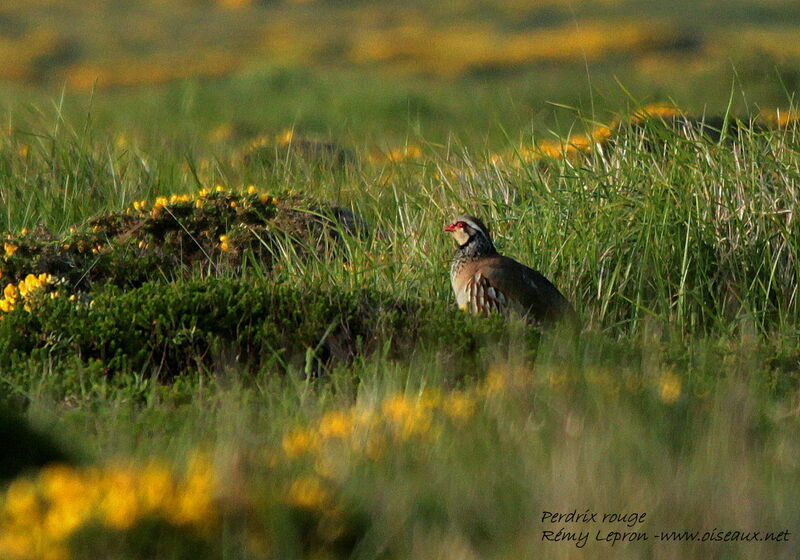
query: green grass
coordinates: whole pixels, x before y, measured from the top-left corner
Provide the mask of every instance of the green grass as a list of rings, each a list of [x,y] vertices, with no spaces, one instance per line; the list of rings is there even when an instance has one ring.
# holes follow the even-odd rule
[[[93,100],[97,115],[76,117],[86,100],[67,98],[60,113],[12,100],[8,119],[16,130],[0,137],[0,230],[45,227],[57,237],[88,226],[90,218],[126,210],[136,200],[197,191],[199,184],[244,187],[252,183],[290,206],[310,211],[316,199],[350,207],[369,223],[368,236],[339,233],[334,249],[276,224],[268,260],[246,252],[241,260],[155,272],[144,286],[92,287],[93,308],[53,299],[2,318],[0,391],[7,406],[22,411],[34,427],[56,439],[80,464],[101,465],[118,458],[162,457],[179,471],[191,450],[207,449],[222,482],[216,495],[224,520],[204,539],[208,557],[258,557],[252,535],[276,557],[426,558],[435,557],[793,558],[798,553],[796,534],[786,543],[643,543],[622,545],[542,543],[542,511],[647,512],[647,531],[798,529],[798,430],[800,229],[796,225],[800,178],[800,140],[795,130],[750,130],[719,142],[687,139],[652,123],[641,130],[622,131],[614,144],[575,160],[490,163],[491,152],[512,153],[530,141],[530,124],[491,112],[457,123],[478,110],[458,98],[443,118],[437,107],[417,124],[401,106],[409,92],[377,94],[352,86],[374,106],[344,92],[341,110],[298,119],[298,134],[317,131],[355,152],[358,161],[340,167],[278,146],[271,164],[232,157],[252,133],[214,143],[205,136],[215,123],[237,121],[216,88],[237,99],[260,88],[257,78],[226,84],[183,84],[157,92]],[[448,273],[452,242],[441,229],[454,214],[477,213],[492,227],[498,249],[545,273],[575,305],[586,327],[578,339],[559,332],[541,335],[521,325],[463,317],[452,302]],[[325,412],[375,409],[380,417],[396,394],[415,404],[432,393],[467,395],[473,408],[464,418],[441,411],[411,436],[390,436],[379,459],[370,458],[356,436],[352,454],[330,439],[316,455],[287,458],[282,441],[299,426],[317,427]],[[94,528],[78,539],[79,557],[96,557],[101,542],[108,558],[149,557],[141,540]],[[287,505],[285,495],[294,480],[318,471],[332,497],[317,509]],[[372,146],[401,144],[407,138],[423,147],[424,157],[396,163],[369,163]],[[274,133],[291,122],[288,94],[275,113],[266,108],[246,114],[257,130]],[[336,322],[354,343],[321,367],[316,355]],[[161,558],[181,558],[188,543],[165,538]],[[135,122],[155,106],[158,125]],[[582,525],[575,530],[621,530],[622,526]],[[574,118],[561,129],[583,130],[588,124]],[[451,126],[472,139],[446,138]],[[533,124],[536,138],[547,137],[545,124]],[[483,390],[497,380],[505,389]]]

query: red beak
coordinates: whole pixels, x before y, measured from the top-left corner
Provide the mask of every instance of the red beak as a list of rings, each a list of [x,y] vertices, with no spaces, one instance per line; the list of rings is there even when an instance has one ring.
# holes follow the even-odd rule
[[[444,229],[445,232],[454,232],[456,229],[456,224],[454,223],[446,226]]]

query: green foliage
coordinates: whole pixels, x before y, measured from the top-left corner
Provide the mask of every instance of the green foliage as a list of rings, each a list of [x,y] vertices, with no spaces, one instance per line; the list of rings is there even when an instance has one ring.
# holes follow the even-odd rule
[[[166,558],[172,560],[189,560],[193,558],[210,558],[219,557],[221,544],[217,539],[204,538],[193,531],[172,526],[158,519],[150,519],[139,522],[131,531],[114,531],[104,527],[92,526],[85,528],[71,538],[74,558],[86,558],[97,554],[97,550],[102,550],[106,558],[123,558],[133,560],[159,558]]]
[[[446,355],[465,364],[475,360],[481,340],[493,332],[503,332],[499,321],[480,321],[463,313],[449,314],[445,306],[397,301],[385,294],[364,291],[346,292],[310,288],[300,289],[267,281],[213,278],[162,284],[151,281],[134,290],[107,289],[92,295],[92,299],[42,298],[30,313],[20,308],[6,314],[0,322],[0,368],[18,368],[45,358],[73,365],[75,357],[87,364],[98,363],[107,374],[149,371],[160,377],[173,377],[181,372],[232,360],[253,370],[268,365],[313,367],[343,363],[391,344],[393,354],[402,355],[435,348],[442,338],[457,333]]]
[[[569,87],[537,79],[516,91],[529,98],[521,107],[499,103],[496,84],[450,89],[354,83],[346,73],[332,78],[267,71],[216,84],[177,84],[140,96],[99,96],[94,123],[71,118],[86,107],[69,95],[57,114],[23,115],[0,141],[0,221],[8,231],[1,285],[46,272],[65,279],[0,318],[0,389],[105,464],[115,457],[162,458],[179,465],[191,449],[210,447],[221,478],[220,507],[235,514],[207,540],[155,522],[120,533],[90,529],[77,541],[79,555],[94,557],[100,542],[110,558],[196,555],[245,557],[252,536],[263,538],[261,557],[327,553],[344,557],[546,557],[563,552],[537,539],[542,509],[588,507],[601,511],[647,510],[656,529],[727,527],[783,530],[800,522],[796,506],[798,451],[796,402],[800,372],[797,217],[800,142],[796,128],[766,129],[723,117],[719,136],[668,120],[640,124],[623,115],[612,142],[565,159],[530,158],[549,117],[531,116],[543,93]],[[440,230],[453,213],[477,213],[491,226],[498,249],[546,274],[578,308],[586,328],[577,339],[491,318],[465,316],[456,310],[448,280],[451,241]],[[356,420],[367,410],[391,423],[391,399],[420,403],[435,393],[448,398],[455,391],[470,392],[471,420],[432,426],[414,416],[423,437],[387,444],[374,459],[364,439],[327,436],[327,454],[289,461],[283,442],[299,426],[319,434],[326,413],[346,411]],[[318,143],[233,153],[263,133],[270,137],[296,121],[300,133],[326,134]],[[286,488],[307,475],[320,478],[332,508],[287,505]],[[755,545],[740,549],[676,548],[682,556],[778,557],[789,548]],[[219,184],[229,189],[208,194],[200,207],[183,199],[156,205],[157,199]],[[591,131],[596,124],[571,115],[553,128]],[[252,182],[279,201],[235,193]],[[218,124],[231,124],[233,133],[220,141],[207,138]],[[406,143],[413,157],[373,158]],[[455,129],[470,134],[466,142],[437,143]],[[8,422],[13,437],[30,438],[26,426]],[[634,557],[658,555],[658,549],[629,547]],[[414,87],[424,90],[412,104],[403,102]],[[490,389],[499,376],[505,389]]]

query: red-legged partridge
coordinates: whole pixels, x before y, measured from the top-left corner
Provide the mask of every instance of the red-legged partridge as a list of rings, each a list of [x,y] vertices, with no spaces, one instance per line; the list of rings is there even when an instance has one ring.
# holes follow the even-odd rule
[[[458,245],[451,267],[451,282],[459,308],[478,315],[496,312],[503,314],[519,314],[534,322],[547,325],[562,319],[569,319],[574,321],[576,317],[571,305],[552,283],[540,273],[508,257],[500,255],[495,248],[486,226],[476,217],[463,215],[458,217],[444,229],[452,234]]]

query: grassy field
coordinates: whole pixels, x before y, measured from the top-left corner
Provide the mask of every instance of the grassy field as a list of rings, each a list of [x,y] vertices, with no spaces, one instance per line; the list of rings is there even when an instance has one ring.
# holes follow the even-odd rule
[[[0,52],[11,53],[0,91],[0,228],[4,233],[0,274],[0,443],[7,451],[0,473],[0,557],[14,559],[259,558],[796,558],[800,553],[800,342],[799,261],[800,140],[793,94],[798,68],[790,47],[798,12],[790,3],[733,2],[721,17],[710,1],[685,11],[646,2],[553,2],[458,2],[449,8],[385,2],[386,15],[367,3],[152,2],[134,11],[125,35],[113,33],[117,3],[103,4],[90,19],[81,4],[38,2],[0,10]],[[499,250],[545,273],[573,303],[582,318],[583,332],[546,331],[496,317],[469,317],[456,309],[448,279],[453,246],[442,226],[462,211],[479,215],[489,224]],[[343,21],[359,21],[355,33],[343,34]]]

